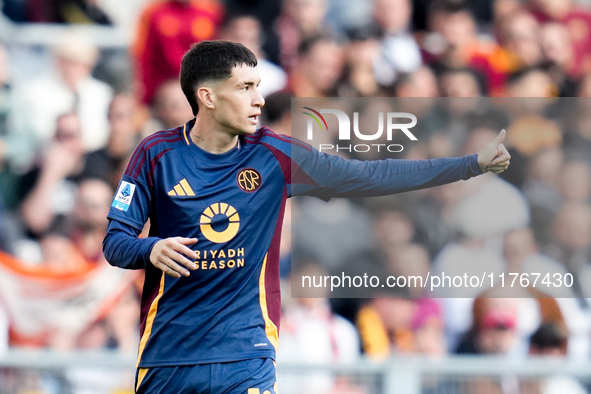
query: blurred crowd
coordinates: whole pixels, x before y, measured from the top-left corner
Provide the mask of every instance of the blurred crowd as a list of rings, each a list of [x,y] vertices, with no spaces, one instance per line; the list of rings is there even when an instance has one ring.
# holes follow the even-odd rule
[[[129,1],[103,0],[3,0],[3,15],[18,24],[53,23],[73,26],[49,48],[27,47],[9,42],[0,43],[0,251],[45,274],[70,278],[106,264],[101,243],[107,227],[106,217],[115,190],[131,154],[141,139],[156,131],[176,127],[193,118],[178,82],[180,59],[193,42],[220,38],[243,43],[258,56],[262,95],[266,98],[262,124],[281,134],[291,134],[291,97],[398,97],[419,119],[419,142],[398,154],[338,152],[345,157],[361,159],[401,158],[418,159],[475,153],[503,127],[508,131],[506,144],[513,156],[511,168],[501,176],[490,174],[465,182],[391,198],[351,201],[293,200],[286,215],[281,269],[285,287],[280,360],[327,362],[356,360],[363,354],[380,360],[394,354],[418,354],[440,357],[450,354],[477,354],[558,356],[588,361],[591,354],[591,287],[582,286],[591,269],[591,100],[591,38],[591,7],[587,0],[196,0]],[[517,295],[511,298],[495,298],[495,288],[471,294],[447,293],[425,294],[412,289],[360,299],[290,298],[290,266],[302,272],[333,273],[343,269],[403,275],[459,270],[456,263],[489,267],[490,272],[533,272],[540,267],[557,273],[572,273],[577,280],[567,293]],[[14,328],[9,303],[0,302],[0,350],[9,347],[68,349],[116,349],[133,353],[137,349],[142,273],[122,282],[119,295],[71,336],[50,329],[33,335]],[[122,27],[133,37],[128,48],[97,48],[78,26],[91,24]],[[356,392],[353,384],[321,375],[310,378],[306,392]],[[490,392],[517,393],[521,381],[482,381],[470,392],[483,392],[482,387],[500,387]],[[576,381],[553,382],[544,383],[574,393],[587,391]],[[374,112],[387,107],[377,98],[371,105]]]

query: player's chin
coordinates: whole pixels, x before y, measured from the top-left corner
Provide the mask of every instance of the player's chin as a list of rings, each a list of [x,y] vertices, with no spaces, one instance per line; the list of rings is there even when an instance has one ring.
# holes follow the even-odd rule
[[[254,125],[248,125],[240,128],[240,134],[245,135],[250,135],[254,134],[257,130],[257,126],[256,124]]]

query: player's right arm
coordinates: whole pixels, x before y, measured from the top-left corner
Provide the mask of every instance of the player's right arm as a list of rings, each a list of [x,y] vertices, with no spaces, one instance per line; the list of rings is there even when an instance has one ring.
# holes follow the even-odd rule
[[[168,131],[157,133],[143,141],[134,152],[124,173],[114,198],[108,215],[109,225],[103,244],[104,255],[111,265],[128,269],[137,269],[146,268],[150,263],[172,277],[188,276],[190,271],[197,268],[190,259],[197,259],[196,253],[188,247],[198,241],[193,238],[174,237],[162,239],[158,237],[139,239],[139,235],[154,208],[152,199],[154,179],[151,168],[161,156],[167,142],[174,138],[173,132]]]
[[[110,220],[106,236],[103,242],[103,249],[105,257],[111,265],[127,269],[144,269],[148,264],[152,264],[156,267],[172,277],[189,276],[189,270],[193,270],[197,267],[188,257],[196,259],[196,253],[187,246],[197,243],[197,238],[174,237],[162,239],[157,237],[138,238],[140,231],[117,220]]]

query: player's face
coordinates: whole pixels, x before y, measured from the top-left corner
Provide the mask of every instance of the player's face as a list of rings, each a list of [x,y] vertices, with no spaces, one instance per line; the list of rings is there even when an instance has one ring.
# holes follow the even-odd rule
[[[262,105],[264,107],[265,101],[257,89],[260,82],[260,77],[257,69],[243,65],[233,68],[231,77],[218,85],[215,90],[215,106],[214,117],[218,124],[233,134],[253,134],[256,130]]]

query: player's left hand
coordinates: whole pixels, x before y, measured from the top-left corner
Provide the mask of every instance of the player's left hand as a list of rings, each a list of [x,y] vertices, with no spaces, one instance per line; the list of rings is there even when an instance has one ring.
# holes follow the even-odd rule
[[[507,133],[504,128],[495,139],[490,142],[478,152],[478,162],[483,172],[491,171],[496,174],[498,174],[506,170],[510,163],[511,156],[502,142],[503,142]]]

